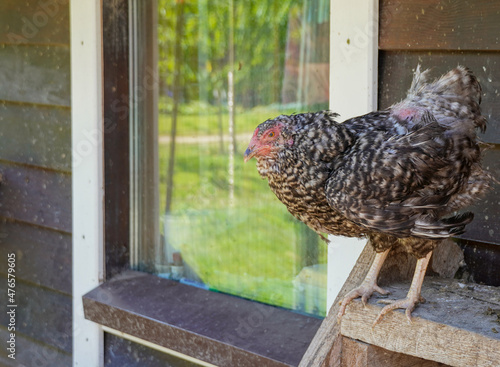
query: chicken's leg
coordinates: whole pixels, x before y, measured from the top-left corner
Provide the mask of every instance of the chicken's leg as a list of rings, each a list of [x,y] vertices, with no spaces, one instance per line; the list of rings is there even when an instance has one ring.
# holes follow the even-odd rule
[[[385,306],[374,321],[373,327],[380,322],[387,313],[395,309],[400,308],[406,309],[405,313],[410,323],[412,322],[411,317],[411,313],[415,308],[418,303],[426,301],[421,296],[421,288],[429,261],[432,254],[432,250],[423,258],[418,259],[417,262],[412,282],[406,298],[394,301],[378,301],[382,303],[389,303],[389,305]]]
[[[384,252],[377,253],[373,262],[365,278],[360,286],[354,289],[347,294],[343,299],[341,303],[339,311],[337,317],[338,323],[344,314],[347,306],[352,300],[358,297],[361,297],[362,303],[365,305],[367,301],[370,297],[375,291],[381,294],[388,294],[389,292],[381,288],[377,284],[377,278],[381,268],[390,250],[389,249]]]

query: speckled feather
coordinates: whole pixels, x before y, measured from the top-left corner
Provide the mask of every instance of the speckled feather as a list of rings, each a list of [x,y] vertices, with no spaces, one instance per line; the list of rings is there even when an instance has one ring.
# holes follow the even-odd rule
[[[480,114],[481,89],[477,80],[467,68],[458,67],[432,83],[427,82],[428,71],[420,72],[418,67],[406,99],[386,110],[374,112],[338,123],[336,114],[328,111],[282,116],[258,125],[246,154],[257,158],[257,168],[261,176],[268,179],[269,186],[290,213],[319,233],[372,238],[376,251],[380,252],[399,244],[419,258],[423,257],[443,239],[462,232],[473,217],[472,213],[453,214],[458,210],[476,201],[489,187],[490,175],[481,168],[481,152],[476,136],[476,129],[485,130],[487,120]]]

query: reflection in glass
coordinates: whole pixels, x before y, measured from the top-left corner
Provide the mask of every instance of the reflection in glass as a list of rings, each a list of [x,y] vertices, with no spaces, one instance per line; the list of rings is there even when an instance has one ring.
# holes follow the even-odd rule
[[[214,290],[321,316],[325,315],[326,297],[326,245],[309,229],[290,215],[259,176],[254,162],[244,165],[242,155],[255,128],[259,123],[283,113],[302,112],[328,108],[329,0],[244,1],[218,0],[181,1],[159,0],[158,26],[160,94],[159,99],[159,179],[161,223],[161,241],[152,270],[162,276]]]

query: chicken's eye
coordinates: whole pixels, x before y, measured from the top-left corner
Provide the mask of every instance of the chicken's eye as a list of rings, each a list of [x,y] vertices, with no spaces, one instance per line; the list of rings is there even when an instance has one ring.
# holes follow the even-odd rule
[[[275,136],[275,132],[273,131],[271,131],[268,135],[269,138],[273,138]]]

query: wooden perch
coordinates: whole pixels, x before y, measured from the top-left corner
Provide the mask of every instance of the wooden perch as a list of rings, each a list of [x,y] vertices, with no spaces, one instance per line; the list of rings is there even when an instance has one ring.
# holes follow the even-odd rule
[[[500,288],[462,282],[458,280],[433,277],[426,277],[422,290],[422,296],[427,299],[426,303],[420,305],[413,313],[413,323],[409,324],[402,310],[398,310],[387,315],[376,327],[372,328],[373,322],[384,305],[376,302],[383,297],[374,295],[364,309],[359,300],[353,301],[348,307],[340,325],[336,322],[338,303],[345,293],[359,284],[362,280],[374,256],[374,252],[369,244],[365,248],[336,301],[333,305],[301,362],[300,367],[384,366],[385,367],[415,365],[415,358],[421,358],[418,366],[500,366]],[[404,298],[410,285],[409,281],[392,281],[380,284],[391,292],[389,299]],[[453,249],[451,245],[444,253],[449,260]],[[443,262],[436,258],[436,265]],[[434,273],[441,273],[436,267]],[[460,256],[456,256],[456,262],[460,260]]]
[[[377,304],[377,297],[373,297],[365,308],[358,299],[350,304],[342,321],[340,331],[342,335],[393,351],[455,366],[498,366],[500,362],[500,325],[499,321],[500,309],[500,289],[474,284],[464,284],[456,280],[429,277],[425,279],[422,294],[428,301],[418,307],[413,313],[413,321],[410,325],[403,311],[399,310],[389,314],[376,326],[372,328],[373,321],[377,316],[383,305]],[[410,283],[402,283],[384,288],[391,292],[390,298],[404,298]]]

